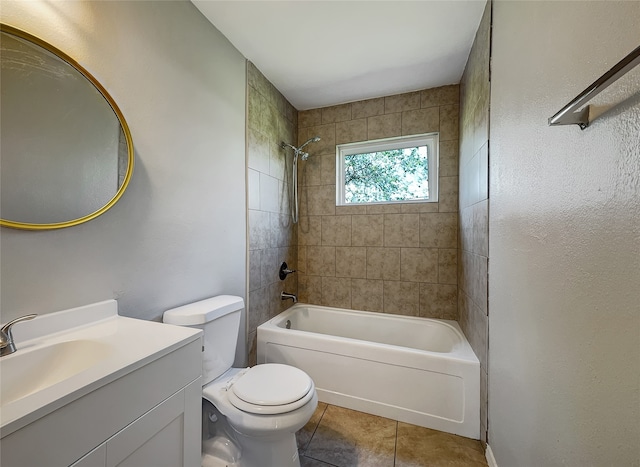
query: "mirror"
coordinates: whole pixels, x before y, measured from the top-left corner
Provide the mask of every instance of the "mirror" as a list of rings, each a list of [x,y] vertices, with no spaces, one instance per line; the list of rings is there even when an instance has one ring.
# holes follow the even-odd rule
[[[69,56],[38,38],[9,26],[0,24],[0,116],[0,226],[33,230],[55,229],[72,226],[94,219],[113,206],[122,195],[130,180],[134,164],[133,146],[129,129],[117,105],[97,80]]]

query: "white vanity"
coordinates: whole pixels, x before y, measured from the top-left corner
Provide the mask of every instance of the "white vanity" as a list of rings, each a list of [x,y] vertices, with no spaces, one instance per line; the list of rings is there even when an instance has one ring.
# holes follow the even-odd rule
[[[116,466],[195,467],[200,465],[201,425],[201,354],[202,342],[201,331],[153,322],[122,317],[117,314],[117,302],[109,301],[40,316],[15,326],[13,334],[17,349],[16,353],[0,357],[0,465],[7,467],[59,466],[92,467]]]

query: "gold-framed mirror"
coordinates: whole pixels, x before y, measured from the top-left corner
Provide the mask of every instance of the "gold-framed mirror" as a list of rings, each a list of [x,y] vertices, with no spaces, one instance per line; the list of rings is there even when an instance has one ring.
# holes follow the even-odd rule
[[[0,115],[0,226],[30,230],[43,230],[65,228],[86,222],[104,213],[118,201],[129,184],[134,169],[134,152],[131,133],[122,113],[113,99],[102,85],[84,68],[68,55],[35,36],[5,24],[0,24]]]

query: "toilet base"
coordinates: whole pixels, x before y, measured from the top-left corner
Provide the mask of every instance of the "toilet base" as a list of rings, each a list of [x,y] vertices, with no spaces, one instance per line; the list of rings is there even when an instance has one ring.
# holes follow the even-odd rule
[[[226,437],[222,436],[215,436],[202,442],[202,450],[201,463],[202,467],[240,467],[240,451],[236,445]]]
[[[202,467],[300,467],[300,464],[295,433],[302,426],[292,426],[290,432],[257,436],[241,433],[229,424],[225,416],[209,401],[202,399],[202,430],[203,434],[201,463]],[[313,410],[317,405],[317,396],[314,396]]]
[[[300,462],[295,435],[290,435],[283,439],[257,440],[253,438],[246,441],[251,444],[245,445],[241,455],[233,443],[226,438],[222,437],[215,437],[203,442],[201,463],[202,467],[300,467]]]
[[[264,438],[248,437],[236,431],[235,435],[242,447],[242,453],[237,467],[300,467],[300,463],[295,433],[289,433],[283,436],[277,437],[268,437]]]

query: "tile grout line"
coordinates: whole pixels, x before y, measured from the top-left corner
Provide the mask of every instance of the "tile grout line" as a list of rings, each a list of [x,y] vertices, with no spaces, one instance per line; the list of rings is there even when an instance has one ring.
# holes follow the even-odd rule
[[[305,451],[306,452],[312,441],[320,424],[329,405],[330,404],[327,404],[322,412],[322,414],[319,419],[318,422],[315,427],[312,434],[309,439],[309,441],[306,446]]]
[[[393,466],[395,467],[396,463],[397,452],[398,438],[398,421],[395,421],[396,429],[395,437],[394,450]]]
[[[323,460],[312,457],[305,455],[309,447],[324,416],[330,404],[326,404],[326,405],[315,427],[307,445],[302,456],[320,462],[329,466],[336,467],[341,467],[327,462]]]

